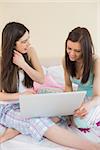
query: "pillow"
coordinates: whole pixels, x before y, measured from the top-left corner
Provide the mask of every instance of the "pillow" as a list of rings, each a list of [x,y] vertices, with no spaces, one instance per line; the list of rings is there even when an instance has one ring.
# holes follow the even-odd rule
[[[35,88],[38,87],[36,88],[41,88],[41,86],[44,87],[44,86],[48,87],[63,88],[64,90],[64,71],[62,65],[57,65],[53,66],[47,67],[42,66],[45,76],[46,74],[45,83],[41,85],[37,83],[35,84]],[[78,85],[74,83],[72,83],[73,89],[75,91],[77,91]]]
[[[62,65],[55,65],[57,66],[52,66],[47,68],[47,74],[53,77],[54,80],[59,84],[63,86],[64,86],[64,73]]]
[[[64,89],[64,86],[61,85],[55,81],[51,75],[47,75],[45,76],[45,80],[44,84],[40,84],[36,82],[34,82],[34,89],[37,93],[40,89],[46,88],[45,89],[49,88],[53,88],[57,89],[55,88],[60,89]]]
[[[52,66],[47,68],[47,74],[52,76],[53,78],[56,82],[64,87],[64,71],[62,65],[55,65],[57,66]],[[76,91],[77,91],[78,87],[78,85],[74,83],[72,83],[73,90]]]

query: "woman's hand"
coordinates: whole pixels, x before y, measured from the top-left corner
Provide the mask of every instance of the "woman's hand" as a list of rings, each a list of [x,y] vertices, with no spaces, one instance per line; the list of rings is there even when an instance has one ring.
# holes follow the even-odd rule
[[[23,56],[22,55],[22,54],[15,50],[14,50],[13,63],[17,65],[18,67],[23,68],[26,63]]]
[[[78,117],[82,117],[86,116],[93,106],[91,100],[90,102],[84,103],[81,105],[81,107],[76,110],[75,109],[74,116]]]

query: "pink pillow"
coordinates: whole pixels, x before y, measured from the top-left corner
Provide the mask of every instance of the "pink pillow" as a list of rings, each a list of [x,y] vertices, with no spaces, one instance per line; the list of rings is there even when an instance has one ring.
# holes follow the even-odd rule
[[[48,75],[44,77],[46,78],[45,79],[44,84],[40,84],[36,82],[34,82],[34,90],[37,91],[44,87],[48,87],[57,88],[64,89],[64,87],[56,82],[52,77],[53,76]]]

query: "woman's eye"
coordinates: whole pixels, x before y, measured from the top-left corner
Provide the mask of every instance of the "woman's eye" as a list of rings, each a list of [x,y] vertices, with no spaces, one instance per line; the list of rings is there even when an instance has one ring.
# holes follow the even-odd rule
[[[79,51],[81,50],[76,50],[77,53],[81,52]]]
[[[71,48],[68,48],[68,50],[71,50]]]
[[[24,40],[26,41],[22,41],[22,43],[26,43],[28,41]]]

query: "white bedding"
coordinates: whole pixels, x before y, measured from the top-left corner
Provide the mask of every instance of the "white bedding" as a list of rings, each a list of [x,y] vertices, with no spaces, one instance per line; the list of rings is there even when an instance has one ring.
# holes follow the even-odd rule
[[[62,150],[66,149],[64,147],[49,141],[50,140],[45,139],[39,143],[38,143],[35,141],[30,137],[22,135],[18,135],[18,136],[6,142],[1,144],[0,146],[0,150]],[[48,74],[52,76],[55,81],[63,86],[64,86],[64,84],[63,69],[61,65],[58,65],[50,67],[46,68],[48,67],[43,67],[46,75]],[[88,133],[86,134],[80,131],[74,127],[71,128],[67,127],[67,129],[73,132],[74,132],[80,136],[84,136],[90,140],[95,141],[93,142],[97,142],[99,141],[100,143],[100,138],[97,137],[94,132]],[[73,86],[75,90],[77,89],[77,85],[73,85]],[[74,150],[76,149],[68,148],[65,150]]]
[[[42,140],[41,142],[37,142],[32,139],[31,137],[22,135],[18,135],[17,137],[13,138],[13,139],[1,144],[0,146],[0,150],[77,150],[72,148],[67,147],[67,148],[64,147],[54,143],[46,139]],[[77,135],[82,137],[82,136],[92,141],[96,142],[100,142],[100,138],[97,137],[94,133],[95,132],[88,133],[86,134],[80,131],[74,127],[67,127],[67,130],[71,130],[69,131],[76,133]]]

